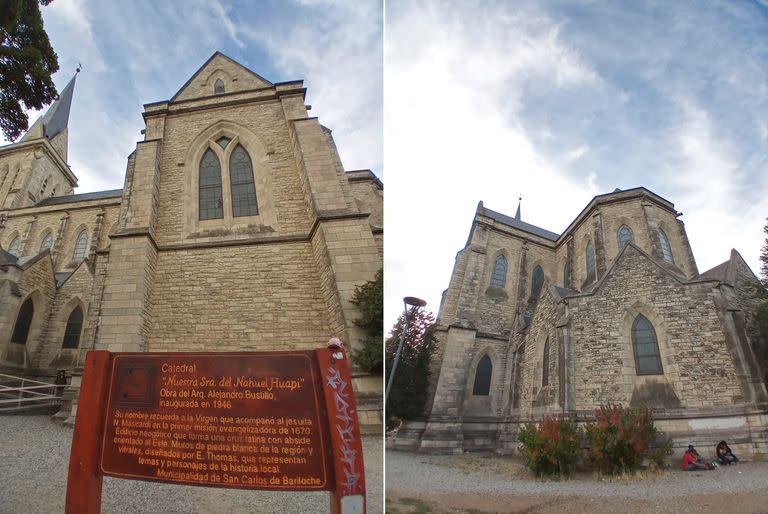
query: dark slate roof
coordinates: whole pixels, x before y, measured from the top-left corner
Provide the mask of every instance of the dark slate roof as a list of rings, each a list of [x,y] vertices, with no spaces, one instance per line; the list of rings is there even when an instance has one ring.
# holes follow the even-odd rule
[[[480,207],[478,211],[481,214],[489,217],[497,221],[518,229],[544,238],[553,241],[557,241],[559,234],[540,228],[525,222],[523,222],[514,218],[494,211],[484,207]]]
[[[8,252],[1,248],[0,249],[0,265],[14,264],[18,261],[18,257]]]
[[[700,274],[699,277],[701,279],[714,279],[722,281],[725,281],[730,263],[730,259]]]
[[[73,202],[77,202],[91,200],[96,200],[121,197],[124,189],[113,189],[115,190],[102,191],[79,194],[53,197],[46,198],[37,203],[36,206],[41,206],[56,205]]]
[[[57,288],[61,287],[66,281],[74,272],[75,271],[68,271],[66,272],[59,272],[55,273],[56,285]]]
[[[570,289],[557,286],[553,286],[557,294],[562,298],[573,295],[578,294],[578,292]]]
[[[62,131],[67,128],[74,87],[77,73],[70,81],[61,92],[58,99],[54,102],[43,117],[43,124],[45,136],[50,140]]]

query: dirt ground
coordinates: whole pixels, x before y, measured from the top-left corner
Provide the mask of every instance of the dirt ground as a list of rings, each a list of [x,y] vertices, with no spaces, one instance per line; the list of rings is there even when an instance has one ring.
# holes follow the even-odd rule
[[[553,512],[569,514],[618,513],[622,512],[683,513],[699,512],[706,513],[765,513],[768,508],[768,490],[747,492],[738,494],[681,496],[673,500],[665,499],[659,501],[628,498],[588,498],[577,496],[496,496],[492,497],[474,494],[436,494],[402,495],[388,490],[386,494],[386,510],[387,514],[424,513],[462,513],[471,514],[494,513],[546,513]]]
[[[609,513],[688,513],[692,512],[721,513],[768,513],[768,463],[746,463],[732,469],[721,469],[711,472],[688,473],[673,469],[637,473],[631,476],[608,478],[585,472],[562,482],[535,479],[519,459],[478,457],[473,455],[451,456],[429,456],[387,451],[386,512],[394,514],[418,513],[563,513],[586,514]],[[717,492],[712,488],[715,482],[727,485],[728,490]],[[508,493],[506,485],[494,487],[494,483],[510,484]]]

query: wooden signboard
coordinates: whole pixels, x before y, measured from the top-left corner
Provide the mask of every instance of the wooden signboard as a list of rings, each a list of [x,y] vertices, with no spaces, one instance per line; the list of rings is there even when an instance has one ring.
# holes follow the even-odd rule
[[[87,353],[71,452],[66,505],[66,513],[100,513],[102,475],[197,486],[293,491],[331,490],[331,512],[365,512],[365,492],[362,449],[346,354],[342,349],[332,348],[309,351],[257,353],[113,353],[98,350]]]

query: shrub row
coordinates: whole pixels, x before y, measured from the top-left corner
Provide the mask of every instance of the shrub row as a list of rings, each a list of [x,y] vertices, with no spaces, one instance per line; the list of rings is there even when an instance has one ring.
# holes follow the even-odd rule
[[[586,438],[589,448],[589,459],[604,473],[618,473],[631,471],[640,467],[644,459],[648,458],[660,465],[671,452],[669,442],[657,448],[651,447],[657,433],[651,412],[646,408],[626,408],[620,405],[600,405],[596,412],[596,420],[582,428],[575,421],[548,416],[537,423],[527,423],[518,433],[521,451],[527,466],[538,476],[549,475],[569,475],[573,470],[580,455],[581,442]]]

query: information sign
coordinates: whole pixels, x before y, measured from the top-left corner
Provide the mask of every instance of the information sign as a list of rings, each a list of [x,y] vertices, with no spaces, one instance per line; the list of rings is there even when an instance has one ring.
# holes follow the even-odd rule
[[[295,491],[331,490],[331,512],[365,512],[365,492],[362,449],[346,354],[340,347],[309,351],[225,353],[113,353],[98,350],[87,353],[71,450],[66,509],[68,513],[100,513],[102,475],[198,486]]]

